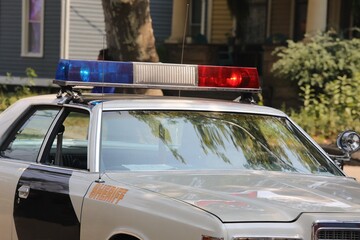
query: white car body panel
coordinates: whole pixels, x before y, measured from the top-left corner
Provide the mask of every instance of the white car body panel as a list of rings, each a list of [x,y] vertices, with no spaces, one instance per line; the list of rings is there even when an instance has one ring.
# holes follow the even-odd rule
[[[237,222],[289,222],[293,221],[304,212],[352,213],[356,212],[360,213],[360,200],[356,198],[360,195],[360,190],[356,181],[342,177],[330,177],[299,174],[291,174],[272,172],[235,170],[227,171],[188,171],[160,172],[128,173],[108,173],[113,178],[121,182],[125,182],[143,189],[149,190],[171,198],[183,201],[213,214],[226,223]]]
[[[150,191],[144,190],[125,184],[115,182],[106,176],[103,176],[104,184],[127,190],[122,199],[115,204],[109,202],[105,199],[99,199],[95,200],[90,197],[96,183],[91,187],[84,201],[81,233],[83,239],[108,239],[113,233],[127,233],[145,240],[150,239],[188,239],[197,235],[200,240],[202,234],[208,234],[212,236],[221,236],[224,231],[223,227],[219,220],[212,215],[183,202],[159,195]]]
[[[283,112],[272,108],[226,101],[187,99],[172,97],[154,97],[135,96],[131,97],[121,97],[117,100],[108,101],[92,106],[78,104],[65,104],[60,106],[85,109],[91,113],[88,152],[88,170],[66,170],[72,173],[69,182],[69,194],[77,219],[81,224],[80,235],[83,240],[100,239],[108,240],[112,236],[118,234],[127,234],[142,240],[167,240],[202,239],[202,235],[227,240],[237,237],[274,237],[304,239],[312,239],[311,233],[312,225],[317,221],[360,222],[360,186],[355,180],[344,176],[323,176],[278,172],[232,170],[226,171],[181,171],[105,172],[101,172],[100,145],[102,112],[117,110],[175,110],[247,113],[288,118]],[[14,226],[13,213],[14,196],[19,179],[30,163],[0,158],[0,172],[1,176],[0,187],[0,231],[3,235],[1,239],[18,239]],[[17,102],[0,115],[0,145],[3,141],[9,127],[32,105],[57,105],[62,99],[49,95],[29,98]],[[32,165],[54,170],[62,168],[34,163]],[[326,154],[313,140],[309,139],[324,155]],[[308,137],[304,131],[299,128],[302,133]],[[98,100],[104,100],[99,95]]]
[[[12,232],[9,230],[13,229],[14,224],[13,221],[13,209],[14,201],[16,201],[15,197],[14,197],[16,189],[17,184],[20,177],[23,172],[29,165],[29,163],[10,160],[6,160],[4,161],[0,161],[0,175],[2,180],[0,182],[0,188],[1,192],[0,197],[0,230],[2,239],[17,239],[15,238],[11,238]]]

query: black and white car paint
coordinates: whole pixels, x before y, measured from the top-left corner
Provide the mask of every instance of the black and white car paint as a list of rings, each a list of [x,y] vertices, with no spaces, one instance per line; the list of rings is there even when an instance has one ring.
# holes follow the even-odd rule
[[[177,112],[188,111],[253,115],[285,119],[293,128],[297,127],[283,112],[270,108],[236,102],[166,97],[134,96],[105,97],[97,95],[88,96],[93,100],[100,100],[101,104],[91,104],[90,99],[86,104],[74,102],[64,103],[64,99],[50,95],[33,97],[20,100],[0,115],[0,225],[1,239],[7,240],[42,239],[69,239],[140,240],[197,239],[202,240],[233,239],[315,239],[315,226],[328,226],[332,224],[346,232],[350,223],[359,231],[360,213],[360,184],[353,179],[348,177],[327,157],[325,152],[304,132],[300,128],[296,129],[326,162],[333,173],[323,174],[325,169],[319,168],[319,174],[307,174],[282,171],[240,170],[233,169],[221,170],[205,169],[188,171],[184,169],[174,171],[159,165],[163,169],[151,170],[149,166],[141,171],[103,171],[101,156],[101,145],[103,113],[107,111],[170,111]],[[49,153],[52,145],[62,136],[64,121],[72,113],[85,114],[89,119],[85,148],[76,149],[80,151],[85,150],[86,158],[78,158],[78,151],[66,164],[56,165],[56,154]],[[21,126],[27,123],[36,109],[57,109],[45,132],[36,154],[32,151],[20,153],[24,159],[13,158],[8,146],[21,131]],[[73,149],[69,148],[68,152],[73,153]],[[114,159],[121,158],[115,155]]]

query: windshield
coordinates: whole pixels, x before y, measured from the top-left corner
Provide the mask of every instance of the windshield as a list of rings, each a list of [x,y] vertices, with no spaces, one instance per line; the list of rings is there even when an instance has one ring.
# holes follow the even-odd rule
[[[292,172],[327,175],[343,175],[340,171],[331,163],[300,133],[298,129],[285,118],[262,115],[232,113],[183,111],[111,111],[103,113],[101,150],[102,160],[102,170],[126,170],[130,171],[169,170],[218,170],[235,169]]]

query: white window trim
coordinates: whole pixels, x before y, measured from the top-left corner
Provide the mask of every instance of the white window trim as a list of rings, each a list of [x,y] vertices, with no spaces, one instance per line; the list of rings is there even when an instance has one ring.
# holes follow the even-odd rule
[[[45,1],[43,0],[39,0],[42,1],[42,5],[40,25],[40,52],[38,53],[33,53],[28,51],[29,47],[28,48],[29,30],[29,26],[28,22],[29,18],[29,0],[22,0],[22,30],[21,53],[21,57],[39,57],[39,58],[43,57],[44,31],[44,17]]]
[[[60,54],[60,58],[67,59],[69,58],[69,39],[70,33],[69,35],[70,17],[70,0],[62,0],[61,3],[61,37]]]

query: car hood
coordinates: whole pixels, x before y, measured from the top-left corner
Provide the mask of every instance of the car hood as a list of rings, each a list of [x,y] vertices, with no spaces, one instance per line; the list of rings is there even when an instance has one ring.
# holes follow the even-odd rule
[[[164,195],[187,203],[211,213],[224,222],[274,221],[287,222],[295,220],[303,212],[360,212],[360,184],[352,179],[344,177],[332,177],[260,171],[240,171],[210,172],[177,172],[129,173],[111,173],[107,175],[114,180]]]

